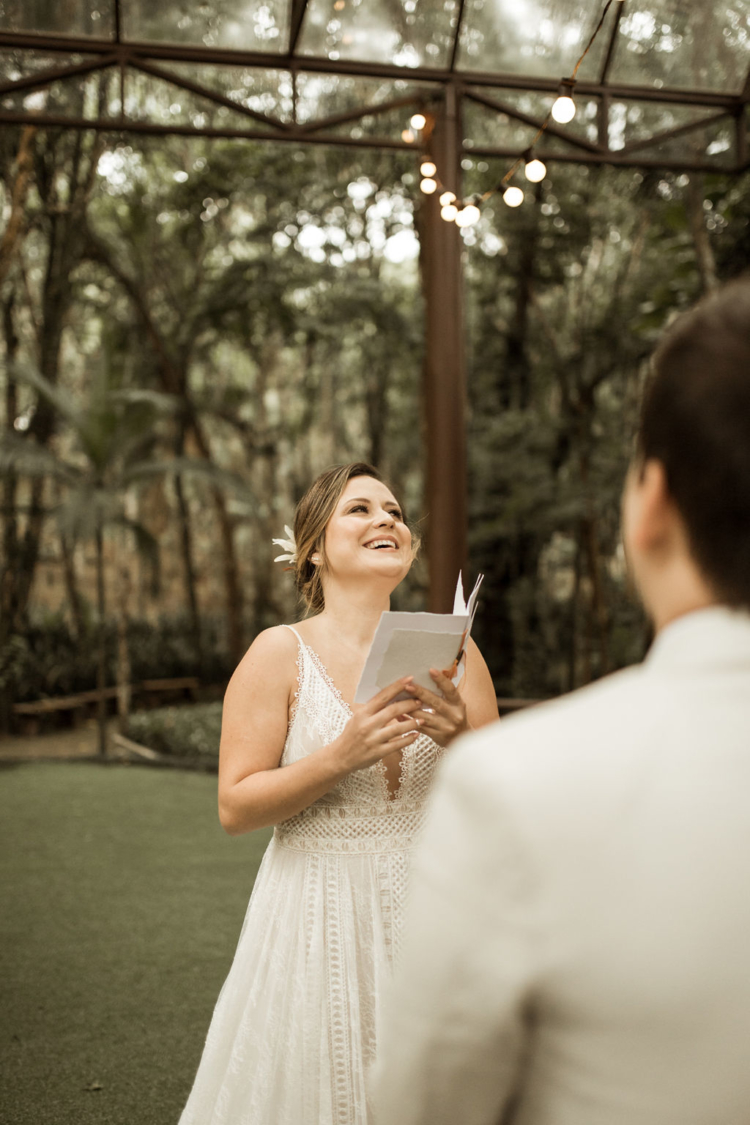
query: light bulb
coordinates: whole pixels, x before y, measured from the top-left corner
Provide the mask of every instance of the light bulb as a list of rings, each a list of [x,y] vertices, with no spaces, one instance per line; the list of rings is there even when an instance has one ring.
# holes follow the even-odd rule
[[[468,204],[459,212],[455,219],[456,224],[460,227],[467,227],[475,224],[479,219],[481,215],[479,208],[472,204]]]
[[[434,193],[437,189],[437,184],[435,180],[429,177],[422,179],[420,186],[422,192],[429,195]]]
[[[523,202],[524,194],[522,190],[515,186],[509,186],[503,194],[503,201],[510,207],[516,208]]]
[[[448,203],[441,208],[441,217],[446,221],[452,221],[456,220],[458,213],[459,215],[458,209],[454,204]]]
[[[408,144],[414,143],[415,139],[414,133],[409,129],[404,129],[401,134],[402,140]]]
[[[450,191],[445,191],[440,195],[439,200],[440,204],[444,207],[455,202],[456,198],[456,194]]]
[[[411,127],[415,130],[420,131],[426,126],[426,117],[420,113],[416,113],[411,117],[410,122]]]
[[[547,171],[546,165],[541,161],[537,159],[531,159],[525,165],[525,174],[527,179],[531,182],[535,183],[539,182],[545,178]]]
[[[561,94],[556,100],[552,107],[551,113],[554,120],[561,124],[565,124],[571,121],[575,115],[576,111],[575,103],[571,97],[566,94]]]
[[[436,166],[432,161],[426,160],[420,164],[420,171],[423,176],[428,177],[434,177],[437,170]]]

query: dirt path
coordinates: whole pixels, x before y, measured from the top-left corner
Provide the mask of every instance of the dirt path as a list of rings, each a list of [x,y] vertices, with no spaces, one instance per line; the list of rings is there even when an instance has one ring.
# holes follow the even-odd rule
[[[66,730],[40,735],[0,737],[0,762],[35,760],[71,760],[96,758],[98,754],[97,732],[95,720],[72,730]]]

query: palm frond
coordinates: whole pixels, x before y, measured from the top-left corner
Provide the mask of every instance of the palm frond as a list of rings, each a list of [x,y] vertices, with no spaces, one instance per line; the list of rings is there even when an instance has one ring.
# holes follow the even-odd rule
[[[8,372],[11,378],[17,382],[32,387],[56,409],[67,421],[76,433],[80,432],[82,413],[74,397],[67,392],[49,382],[36,368],[25,362],[15,360],[9,367]]]
[[[151,572],[151,593],[153,597],[159,596],[161,576],[159,541],[143,524],[123,516],[112,519],[111,523],[126,530],[133,538],[138,554],[149,565]]]
[[[146,462],[133,466],[123,473],[121,480],[122,484],[127,485],[165,476],[183,474],[198,478],[225,491],[231,492],[245,499],[254,500],[252,489],[246,480],[237,474],[221,468],[205,460],[183,457],[160,461]]]
[[[65,484],[75,485],[81,480],[81,470],[58,457],[50,450],[37,444],[33,439],[6,432],[0,440],[0,471],[13,471],[24,476],[38,478],[49,476]]]

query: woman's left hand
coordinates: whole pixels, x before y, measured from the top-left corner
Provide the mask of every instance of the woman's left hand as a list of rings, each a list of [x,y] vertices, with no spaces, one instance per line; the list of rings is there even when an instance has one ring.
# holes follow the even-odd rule
[[[424,708],[411,713],[410,717],[418,721],[420,732],[427,735],[442,747],[446,747],[459,735],[470,729],[465,702],[447,674],[435,669],[430,669],[430,674],[442,694],[439,695],[415,683],[408,684],[405,690],[412,696],[419,699]]]

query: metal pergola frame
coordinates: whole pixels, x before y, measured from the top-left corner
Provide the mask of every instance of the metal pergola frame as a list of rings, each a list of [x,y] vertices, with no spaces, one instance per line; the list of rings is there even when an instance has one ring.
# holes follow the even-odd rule
[[[504,90],[556,95],[561,79],[455,69],[466,1],[459,0],[448,68],[414,67],[307,56],[297,51],[309,0],[292,0],[287,50],[279,54],[190,45],[131,41],[123,39],[120,0],[114,0],[114,39],[0,31],[0,49],[39,54],[81,55],[84,59],[0,83],[0,97],[43,89],[58,81],[115,69],[120,75],[120,116],[74,117],[42,111],[0,109],[0,123],[154,135],[175,135],[428,152],[439,166],[441,182],[461,196],[461,157],[518,158],[520,147],[467,144],[462,125],[464,104],[473,104],[537,130],[542,121],[501,97]],[[542,161],[741,175],[750,168],[747,141],[747,105],[750,100],[750,69],[740,93],[630,85],[609,81],[621,18],[628,0],[617,2],[602,65],[595,81],[576,81],[576,97],[598,101],[596,142],[551,122],[545,132],[568,146],[564,149],[535,147],[535,155]],[[428,537],[430,573],[430,609],[449,610],[457,571],[466,565],[467,515],[467,477],[465,439],[466,389],[463,331],[460,235],[454,224],[441,221],[436,197],[423,197],[424,220],[419,227],[425,261],[426,343],[424,396],[427,442],[426,499],[430,525],[450,532]],[[248,126],[224,128],[138,120],[125,116],[125,82],[128,71],[145,74],[247,118]],[[165,69],[169,62],[287,72],[292,84],[292,113],[289,122],[258,111],[203,83]],[[308,74],[407,81],[417,89],[407,95],[361,106],[312,121],[297,120],[297,76]],[[619,149],[609,148],[609,113],[613,100],[690,107],[706,111],[696,120],[634,140]],[[704,157],[661,159],[649,153],[655,146],[727,120],[732,122],[733,157],[730,165]],[[428,111],[432,121],[421,146],[392,136],[343,136],[330,129],[402,108]]]

